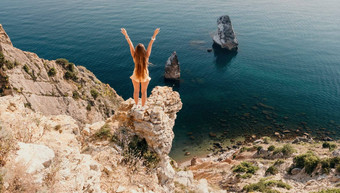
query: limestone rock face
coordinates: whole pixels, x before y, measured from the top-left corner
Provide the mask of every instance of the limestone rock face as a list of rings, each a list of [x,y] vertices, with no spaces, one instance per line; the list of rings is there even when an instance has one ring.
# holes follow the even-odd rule
[[[169,79],[179,80],[180,78],[180,68],[178,58],[175,50],[170,57],[168,59],[165,65],[165,71],[164,78]]]
[[[24,162],[24,164],[28,164],[27,172],[30,173],[36,172],[43,169],[44,167],[44,163],[50,161],[55,157],[54,151],[46,146],[45,145],[33,144],[19,142],[18,144],[20,149],[17,152],[16,162]]]
[[[5,31],[0,24],[0,51],[4,55],[4,59],[9,64],[0,66],[0,71],[1,77],[7,77],[7,80],[0,80],[0,86],[6,83],[6,89],[0,89],[0,95],[6,95],[11,93],[16,94],[23,95],[26,101],[25,103],[33,109],[41,112],[46,115],[55,115],[64,114],[72,116],[80,124],[93,123],[98,121],[102,121],[113,115],[115,111],[123,100],[108,84],[104,84],[96,78],[94,74],[82,66],[77,66],[68,64],[64,66],[55,62],[57,61],[51,61],[40,58],[34,53],[23,51],[14,47]],[[75,78],[67,78],[67,76],[73,76]],[[51,73],[51,68],[55,73]]]
[[[99,169],[101,165],[89,155],[81,153],[81,144],[74,133],[79,128],[74,119],[68,115],[45,116],[38,112],[34,112],[30,109],[24,106],[25,98],[20,94],[15,96],[8,96],[0,97],[0,120],[1,128],[0,137],[2,140],[4,136],[11,136],[13,142],[7,145],[12,146],[9,151],[4,168],[6,168],[6,183],[9,184],[22,176],[26,173],[18,173],[18,168],[23,166],[25,172],[32,176],[34,181],[30,184],[37,184],[38,189],[42,191],[45,189],[55,192],[85,192],[83,191],[102,193],[100,186],[101,171]]]
[[[172,87],[163,87],[157,86],[152,90],[152,94],[148,98],[145,109],[143,110],[140,108],[133,107],[135,102],[131,98],[122,103],[122,104],[116,115],[112,118],[116,119],[121,120],[121,124],[131,125],[132,130],[137,133],[140,137],[145,138],[149,146],[156,152],[161,155],[166,155],[170,152],[172,145],[172,141],[174,137],[174,134],[172,129],[175,123],[176,114],[182,107],[182,103],[178,92],[172,91]]]
[[[231,23],[231,21],[228,15],[223,15],[217,19],[217,26],[218,28],[216,33],[213,37],[213,41],[217,44],[221,46],[223,48],[233,51],[238,49],[238,41],[237,39]]]
[[[9,37],[3,28],[1,24],[0,25],[0,43],[2,43],[12,45],[11,41]]]

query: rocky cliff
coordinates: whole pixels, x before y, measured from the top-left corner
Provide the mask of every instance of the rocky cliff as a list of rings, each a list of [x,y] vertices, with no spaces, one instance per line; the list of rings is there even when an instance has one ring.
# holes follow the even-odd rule
[[[39,58],[36,54],[22,51],[14,47],[6,33],[0,25],[0,71],[1,75],[0,120],[0,192],[90,192],[94,193],[111,192],[155,192],[159,193],[192,191],[197,192],[208,192],[212,190],[204,179],[198,181],[193,178],[192,172],[179,169],[175,161],[168,156],[174,136],[172,129],[175,123],[176,114],[183,106],[178,92],[173,91],[171,87],[155,87],[147,101],[145,109],[136,108],[132,98],[125,101],[108,85],[102,83],[89,71],[80,66],[76,66],[64,59],[50,61]]]
[[[3,95],[17,94],[22,95],[25,99],[25,104],[34,110],[41,112],[46,115],[55,115],[64,114],[69,115],[75,119],[79,124],[92,123],[98,121],[102,121],[114,114],[115,110],[123,100],[110,86],[99,81],[94,74],[82,66],[77,66],[64,59],[55,60],[51,61],[40,58],[34,53],[23,51],[14,47],[9,37],[0,24],[0,96]]]

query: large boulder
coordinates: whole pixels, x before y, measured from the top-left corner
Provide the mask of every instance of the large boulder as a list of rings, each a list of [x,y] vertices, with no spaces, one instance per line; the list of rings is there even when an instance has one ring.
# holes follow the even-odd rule
[[[168,59],[165,65],[165,71],[164,78],[167,79],[171,79],[176,80],[180,79],[180,70],[178,58],[175,50],[170,57]]]
[[[234,51],[238,49],[238,41],[237,39],[231,23],[231,21],[228,15],[223,15],[217,19],[217,26],[218,28],[216,33],[213,37],[213,42],[221,46],[221,48],[224,48],[231,51]]]

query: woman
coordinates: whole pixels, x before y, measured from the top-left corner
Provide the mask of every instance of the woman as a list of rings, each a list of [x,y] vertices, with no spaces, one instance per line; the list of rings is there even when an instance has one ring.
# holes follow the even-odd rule
[[[121,30],[122,34],[126,36],[125,37],[130,47],[130,51],[135,65],[133,73],[130,77],[132,81],[134,89],[133,97],[136,105],[138,105],[138,101],[140,88],[141,86],[142,103],[142,107],[143,109],[147,98],[147,89],[149,82],[151,79],[149,76],[148,65],[149,55],[150,57],[153,42],[154,42],[156,37],[159,32],[160,29],[158,28],[155,30],[153,35],[148,46],[147,50],[146,51],[144,45],[140,43],[134,49],[134,47],[125,29],[121,27]]]

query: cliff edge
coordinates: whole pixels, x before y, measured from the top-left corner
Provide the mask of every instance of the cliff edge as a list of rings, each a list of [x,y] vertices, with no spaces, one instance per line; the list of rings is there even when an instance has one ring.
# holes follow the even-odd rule
[[[24,96],[26,105],[36,111],[41,112],[46,115],[55,115],[64,114],[72,116],[80,124],[92,123],[104,120],[113,115],[115,111],[123,100],[108,84],[105,84],[98,80],[94,74],[82,66],[78,66],[64,59],[59,59],[50,61],[40,58],[34,53],[23,51],[14,47],[8,35],[0,24],[0,96],[18,94]]]

